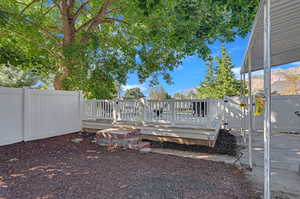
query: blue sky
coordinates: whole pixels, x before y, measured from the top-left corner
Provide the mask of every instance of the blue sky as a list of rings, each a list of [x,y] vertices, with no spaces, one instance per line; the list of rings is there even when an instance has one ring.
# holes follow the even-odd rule
[[[172,95],[177,92],[187,91],[188,90],[199,85],[201,81],[203,81],[205,75],[205,71],[207,68],[204,62],[196,56],[192,56],[186,58],[180,66],[172,72],[170,72],[173,79],[174,84],[168,85],[164,80],[160,79],[160,85],[164,87],[168,93]],[[233,42],[224,44],[228,50],[229,54],[232,58],[235,67],[234,71],[237,75],[239,72],[239,67],[241,66],[248,41],[249,37],[244,38],[238,38]],[[149,85],[147,82],[144,84],[140,84],[136,75],[137,74],[130,74],[128,80],[127,85],[123,85],[123,90],[130,88],[136,87],[140,87],[144,94],[148,95]],[[210,46],[211,51],[213,56],[219,56],[220,50],[222,43],[217,41],[216,43]],[[293,64],[281,66],[278,68],[287,68],[291,67],[300,63]]]

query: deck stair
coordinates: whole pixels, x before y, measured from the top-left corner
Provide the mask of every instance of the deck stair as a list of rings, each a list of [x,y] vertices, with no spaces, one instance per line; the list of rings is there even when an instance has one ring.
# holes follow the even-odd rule
[[[127,128],[111,128],[102,130],[96,132],[96,143],[97,143],[102,146],[115,147],[122,147],[135,150],[145,150],[150,149],[150,143],[148,142],[142,142],[142,138],[139,129]]]

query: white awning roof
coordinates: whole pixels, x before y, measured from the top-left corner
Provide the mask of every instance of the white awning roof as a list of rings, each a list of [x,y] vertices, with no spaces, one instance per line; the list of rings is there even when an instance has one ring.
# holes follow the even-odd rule
[[[271,66],[276,66],[291,63],[300,60],[300,0],[271,0]],[[263,0],[262,0],[258,9],[255,21],[252,30],[241,71],[242,74],[248,72],[249,64],[251,64],[251,71],[255,71],[260,70],[264,68],[263,64],[264,32],[264,19]]]

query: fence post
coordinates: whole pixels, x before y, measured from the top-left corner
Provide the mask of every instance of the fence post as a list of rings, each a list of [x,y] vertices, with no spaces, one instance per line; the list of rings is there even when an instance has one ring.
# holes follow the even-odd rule
[[[25,141],[26,141],[26,137],[30,134],[30,124],[31,120],[30,113],[30,96],[29,89],[24,87],[23,90],[23,138],[21,138]]]
[[[142,123],[144,124],[147,118],[147,113],[146,100],[143,98],[139,99],[141,100],[142,108]]]
[[[79,107],[79,117],[80,129],[82,129],[82,119],[83,121],[86,117],[85,118],[84,105],[84,101],[82,93],[82,91],[78,91],[79,105],[78,103]]]
[[[172,119],[171,124],[174,125],[175,123],[175,119],[176,115],[175,108],[175,100],[172,100],[170,104],[171,114],[171,121]]]
[[[113,102],[113,123],[117,122],[117,102],[115,99]]]
[[[96,117],[96,99],[93,99],[92,102],[92,116],[94,120],[98,119]]]

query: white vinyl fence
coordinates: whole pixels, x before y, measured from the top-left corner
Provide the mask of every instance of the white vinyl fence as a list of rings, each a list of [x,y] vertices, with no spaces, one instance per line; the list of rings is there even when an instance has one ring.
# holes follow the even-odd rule
[[[0,145],[10,144],[22,141],[26,141],[50,137],[80,131],[81,129],[81,119],[82,101],[80,92],[45,90],[14,88],[6,88],[0,87]]]
[[[277,96],[271,96],[271,115],[272,129],[275,131],[288,132],[293,131],[300,132],[300,95],[281,95]],[[228,127],[237,129],[241,128],[241,115],[242,117],[240,106],[241,101],[239,97],[233,97],[231,98],[227,98],[229,102],[225,103],[224,118],[228,123]],[[255,116],[253,121],[254,129],[259,130],[263,130],[263,124],[264,118],[263,114],[259,116]],[[248,128],[248,117],[246,112],[245,127]],[[247,97],[243,101],[247,103]],[[255,109],[255,105],[253,108]]]

